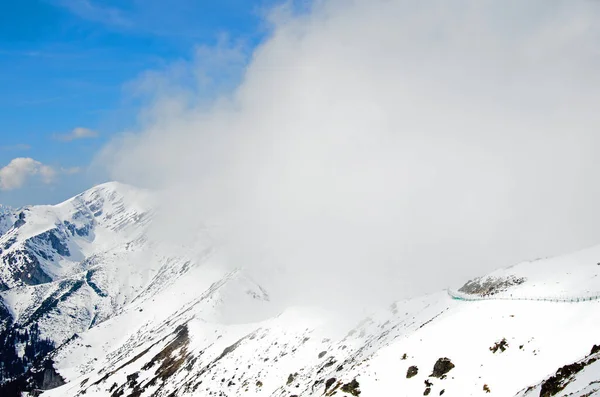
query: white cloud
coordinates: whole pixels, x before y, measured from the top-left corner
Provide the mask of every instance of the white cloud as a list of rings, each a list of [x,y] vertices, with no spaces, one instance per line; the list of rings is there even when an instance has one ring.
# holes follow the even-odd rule
[[[99,159],[118,180],[168,189],[168,214],[160,225],[179,239],[201,222],[219,224],[233,264],[254,270],[260,282],[279,281],[273,292],[295,297],[360,302],[375,299],[389,300],[446,287],[516,261],[554,254],[599,242],[600,192],[598,185],[600,134],[600,85],[598,41],[600,37],[600,2],[441,0],[317,0],[309,13],[301,15],[275,14],[272,34],[255,52],[235,93],[221,97],[210,106],[196,104],[203,87],[182,96],[165,89],[164,81],[138,132],[113,141]]]
[[[98,132],[92,130],[87,128],[80,127],[76,127],[70,132],[66,134],[58,135],[55,136],[56,139],[64,141],[70,141],[82,139],[86,139],[95,138],[99,136]]]
[[[21,188],[33,177],[39,177],[42,182],[46,184],[51,184],[54,180],[57,172],[51,167],[31,158],[14,158],[9,164],[2,168],[0,168],[0,190],[12,190]]]

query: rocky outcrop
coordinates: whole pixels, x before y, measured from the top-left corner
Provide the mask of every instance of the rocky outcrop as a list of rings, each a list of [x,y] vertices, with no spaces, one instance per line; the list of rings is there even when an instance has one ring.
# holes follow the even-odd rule
[[[570,383],[573,378],[573,376],[581,371],[587,366],[598,359],[594,357],[580,362],[576,362],[559,368],[556,373],[541,384],[540,397],[550,397],[556,395],[566,387]]]
[[[494,295],[505,291],[511,287],[522,284],[527,280],[521,277],[511,276],[500,278],[487,276],[487,277],[473,279],[464,284],[458,291],[467,294],[482,296],[483,297]]]
[[[13,270],[12,271],[9,279],[0,283],[4,286],[3,290],[8,289],[8,284],[15,285],[36,285],[53,281],[51,277],[42,269],[40,261],[36,255],[31,251],[27,249],[10,251],[1,257],[1,265]]]
[[[439,358],[435,364],[434,365],[433,371],[431,375],[430,376],[432,377],[441,378],[446,375],[449,371],[453,369],[455,366],[451,361],[449,358]]]

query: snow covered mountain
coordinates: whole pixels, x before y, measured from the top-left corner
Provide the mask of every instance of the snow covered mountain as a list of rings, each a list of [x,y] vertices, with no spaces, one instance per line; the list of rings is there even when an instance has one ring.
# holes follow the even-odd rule
[[[269,293],[242,269],[224,267],[218,250],[208,239],[199,238],[193,247],[155,241],[148,230],[155,211],[152,194],[117,183],[102,184],[62,204],[5,211],[0,217],[0,278],[1,396],[17,396],[24,390],[46,397],[97,396],[330,396],[433,395],[456,396],[600,396],[600,333],[600,265],[600,246],[558,258],[526,262],[467,282],[461,288],[396,302],[353,324],[354,315],[309,307],[289,307],[281,312]]]
[[[142,252],[145,241],[145,229],[151,216],[151,198],[147,193],[121,184],[112,183],[99,186],[56,206],[39,206],[10,211],[6,208],[0,219],[0,319],[4,325],[0,329],[0,341],[3,345],[0,360],[0,376],[5,380],[14,378],[31,365],[34,359],[59,345],[74,335],[113,315],[138,292],[151,276],[152,266],[135,266],[135,250]]]

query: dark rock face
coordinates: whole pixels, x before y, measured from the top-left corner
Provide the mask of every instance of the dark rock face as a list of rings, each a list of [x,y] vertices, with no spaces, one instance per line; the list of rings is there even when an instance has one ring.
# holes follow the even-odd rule
[[[406,378],[411,378],[417,375],[418,373],[418,367],[416,366],[410,366],[407,371]]]
[[[0,395],[10,397],[21,397],[21,392],[36,389],[47,390],[64,384],[64,380],[55,372],[51,360],[43,361],[45,356],[55,348],[52,342],[41,338],[36,323],[30,327],[15,329],[9,328],[0,333]],[[14,347],[16,343],[25,343],[24,355],[20,358],[16,353]]]
[[[555,375],[549,378],[541,384],[540,397],[550,397],[556,395],[568,385],[570,377],[584,369],[586,365],[587,365],[596,360],[592,359],[591,361],[574,363],[569,365],[565,365],[558,370]]]
[[[48,390],[64,385],[65,383],[64,379],[56,372],[51,361],[46,361],[42,371],[37,375],[38,383],[38,388],[44,390]]]
[[[26,223],[25,218],[26,217],[24,212],[20,212],[22,213],[19,213],[18,218],[15,222],[13,226],[15,228],[19,228],[22,226]]]
[[[28,285],[35,285],[53,281],[42,269],[38,259],[30,250],[18,250],[5,254],[2,258],[2,265],[14,269],[11,275],[13,280]]]
[[[73,224],[72,223],[67,221],[63,221],[63,223],[72,236],[87,237],[90,233],[92,228],[92,224],[87,224],[79,228],[75,227],[77,226]]]
[[[94,276],[97,270],[93,269],[87,272],[85,276],[87,284],[93,289],[95,293],[102,297],[106,297],[109,295],[101,289],[94,280]]]
[[[30,242],[42,245],[49,244],[52,249],[58,254],[64,257],[67,257],[71,255],[69,250],[67,246],[60,237],[62,233],[57,229],[53,229],[42,233],[37,236],[30,239]]]
[[[438,378],[440,378],[446,374],[456,366],[451,362],[452,361],[448,358],[442,358],[438,359],[434,366],[432,374],[430,376]]]
[[[584,359],[562,367],[557,370],[555,374],[541,383],[540,392],[539,397],[551,397],[557,395],[562,391],[573,381],[577,379],[576,375],[583,370],[589,365],[599,360],[600,358],[598,354],[600,351],[600,346],[594,345],[591,350],[591,351]],[[536,386],[529,386],[525,392],[527,394],[534,390]],[[488,385],[484,385],[484,391],[489,394],[491,391]],[[589,393],[580,396],[583,397],[592,395]],[[592,382],[591,385],[598,382]]]
[[[562,391],[573,379],[575,375],[581,371],[587,366],[597,361],[599,357],[594,355],[600,352],[600,346],[594,345],[591,350],[590,354],[583,360],[559,368],[554,375],[547,379],[541,384],[540,397],[550,397],[555,395]]]
[[[21,393],[25,391],[30,392],[31,396],[40,395],[40,391],[49,390],[65,384],[64,379],[58,374],[54,368],[52,360],[47,360],[33,366],[23,375],[7,383],[0,385],[0,394],[4,397],[21,397]]]

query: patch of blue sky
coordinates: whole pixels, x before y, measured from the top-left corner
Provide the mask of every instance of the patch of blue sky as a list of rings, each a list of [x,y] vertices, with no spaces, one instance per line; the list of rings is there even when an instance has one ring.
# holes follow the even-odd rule
[[[179,63],[193,63],[201,48],[213,48],[223,44],[241,47],[241,58],[234,60],[226,71],[219,65],[207,72],[213,80],[204,90],[207,96],[215,95],[220,90],[235,86],[251,51],[268,33],[263,14],[277,2],[273,0],[248,1],[244,0],[175,0],[167,2],[156,0],[105,1],[99,0],[20,0],[4,2],[0,14],[0,169],[16,157],[28,157],[57,168],[86,167],[97,152],[115,134],[135,126],[142,99],[131,92],[131,82],[137,82],[147,71],[164,71]],[[60,179],[52,186],[29,184],[20,189],[0,192],[0,203],[19,205],[60,201],[96,182],[85,175],[72,175]],[[97,132],[95,139],[74,139],[69,141],[54,139],[79,127]],[[196,77],[189,74],[181,77],[181,85]],[[296,8],[301,9],[309,2],[298,2]]]

